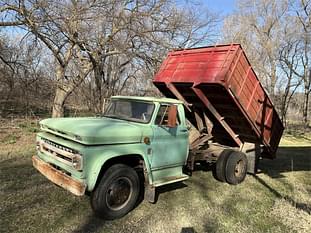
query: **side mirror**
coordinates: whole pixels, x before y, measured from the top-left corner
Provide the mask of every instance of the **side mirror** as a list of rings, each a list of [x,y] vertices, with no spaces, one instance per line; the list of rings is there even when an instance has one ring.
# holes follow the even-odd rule
[[[172,128],[176,127],[177,125],[177,106],[175,105],[170,105],[168,109],[168,120],[167,127]]]

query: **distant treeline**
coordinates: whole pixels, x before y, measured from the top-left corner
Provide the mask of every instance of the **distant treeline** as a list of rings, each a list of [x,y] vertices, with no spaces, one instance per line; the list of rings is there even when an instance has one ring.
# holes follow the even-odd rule
[[[18,115],[49,116],[58,117],[66,115],[91,114],[98,114],[103,111],[106,99],[113,95],[129,95],[152,96],[160,94],[152,84],[151,80],[168,51],[174,48],[194,47],[214,44],[216,40],[222,43],[240,43],[245,51],[260,80],[272,99],[284,123],[301,124],[309,128],[310,114],[311,70],[311,2],[296,0],[238,0],[236,10],[231,14],[224,17],[220,14],[209,11],[206,6],[192,1],[146,0],[125,1],[107,0],[81,1],[51,1],[36,0],[14,1],[4,0],[0,8],[0,116],[5,117]],[[217,29],[222,21],[224,25],[220,34]]]

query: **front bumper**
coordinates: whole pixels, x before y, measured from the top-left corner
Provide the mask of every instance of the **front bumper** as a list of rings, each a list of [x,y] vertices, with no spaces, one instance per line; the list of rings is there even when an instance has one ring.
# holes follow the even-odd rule
[[[76,195],[80,196],[84,195],[86,189],[86,185],[82,182],[74,179],[66,174],[58,170],[49,164],[45,162],[36,156],[32,156],[33,166],[42,174],[51,181],[56,184]]]

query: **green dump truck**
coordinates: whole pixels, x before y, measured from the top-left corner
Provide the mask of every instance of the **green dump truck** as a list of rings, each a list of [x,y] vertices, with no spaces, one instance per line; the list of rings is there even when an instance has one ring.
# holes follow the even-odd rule
[[[259,158],[274,158],[284,128],[272,104],[249,64],[239,44],[218,46],[170,52],[154,79],[154,84],[167,98],[120,96],[112,97],[108,107],[101,117],[44,119],[40,123],[41,131],[37,136],[37,153],[33,158],[33,166],[51,181],[76,195],[90,195],[91,206],[96,214],[106,219],[120,218],[133,209],[141,195],[150,202],[156,202],[156,187],[188,179],[198,162],[213,164],[213,175],[217,180],[231,184],[240,184],[248,173],[256,173]]]

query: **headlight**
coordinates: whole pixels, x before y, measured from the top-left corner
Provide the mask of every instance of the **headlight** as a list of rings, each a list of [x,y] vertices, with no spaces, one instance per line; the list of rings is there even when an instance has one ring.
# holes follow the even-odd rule
[[[83,163],[83,159],[82,155],[78,154],[75,154],[72,158],[72,164],[73,168],[77,169],[78,170],[82,170]]]

